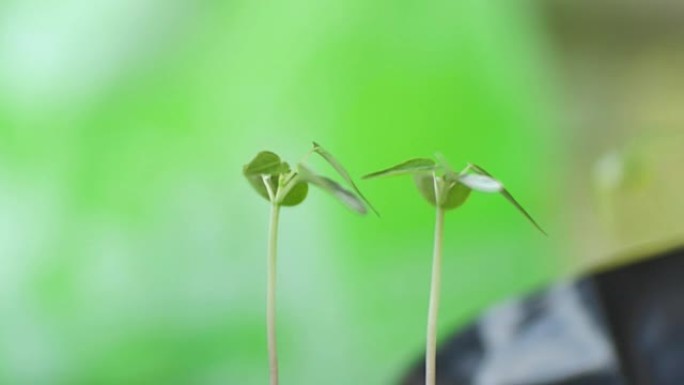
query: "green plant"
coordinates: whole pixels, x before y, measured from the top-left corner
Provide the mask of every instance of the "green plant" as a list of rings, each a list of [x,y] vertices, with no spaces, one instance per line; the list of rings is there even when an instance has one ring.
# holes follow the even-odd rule
[[[436,367],[437,323],[441,282],[442,247],[443,241],[444,215],[446,211],[453,210],[463,205],[473,190],[488,193],[500,193],[511,203],[540,231],[545,234],[543,230],[521,205],[512,196],[497,179],[480,167],[470,164],[460,172],[454,172],[444,159],[437,154],[437,162],[424,158],[412,159],[392,167],[366,175],[363,179],[406,174],[413,175],[417,187],[422,196],[431,204],[436,207],[436,215],[430,295],[427,328],[425,365],[426,385],[435,385]]]
[[[296,206],[303,202],[308,194],[310,184],[327,192],[352,210],[360,214],[367,214],[366,205],[378,214],[360,191],[344,167],[330,153],[314,142],[312,148],[294,170],[275,153],[268,151],[259,152],[252,161],[243,167],[243,173],[256,192],[271,203],[271,209],[267,258],[267,333],[270,374],[270,385],[278,385],[278,361],[276,339],[276,266],[279,213],[282,206]],[[333,167],[351,189],[349,190],[330,178],[317,174],[304,165],[304,161],[313,153],[318,154]]]

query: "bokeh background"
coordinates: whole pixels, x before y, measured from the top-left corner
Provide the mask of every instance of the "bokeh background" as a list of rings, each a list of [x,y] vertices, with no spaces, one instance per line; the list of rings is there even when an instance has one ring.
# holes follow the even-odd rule
[[[261,149],[273,150],[295,163],[315,139],[337,156],[356,177],[411,157],[427,157],[439,150],[458,168],[474,161],[497,175],[552,236],[543,238],[502,197],[479,195],[447,218],[440,334],[446,336],[490,304],[592,268],[620,263],[682,239],[682,125],[684,121],[684,5],[666,1],[445,1],[284,0],[275,2],[160,0],[68,0],[57,2],[6,0],[0,3],[0,384],[264,384],[267,380],[265,329],[265,257],[269,205],[250,190],[240,170]],[[279,262],[279,335],[282,383],[306,384],[391,384],[418,358],[423,348],[434,215],[406,177],[358,183],[383,217],[359,217],[317,190],[302,206],[282,210]],[[321,172],[331,171],[323,162],[310,161]]]

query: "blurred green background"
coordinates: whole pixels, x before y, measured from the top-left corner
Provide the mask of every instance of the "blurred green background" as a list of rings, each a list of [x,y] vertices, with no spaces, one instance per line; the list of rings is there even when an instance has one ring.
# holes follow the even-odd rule
[[[334,1],[288,0],[265,3],[247,1],[73,0],[54,2],[11,0],[0,3],[0,384],[264,384],[267,380],[265,328],[265,262],[268,204],[255,194],[241,175],[241,167],[262,149],[271,150],[296,163],[315,139],[338,157],[355,177],[412,157],[427,157],[440,150],[457,168],[474,161],[494,172],[553,236],[544,239],[502,197],[479,195],[447,218],[440,334],[443,338],[490,304],[572,272],[574,244],[564,197],[572,164],[573,142],[563,118],[554,34],[546,29],[547,15],[538,2],[484,1]],[[321,192],[313,190],[305,205],[282,211],[279,265],[279,341],[282,384],[390,384],[401,375],[423,350],[434,214],[406,177],[359,183],[383,217],[358,217]],[[318,171],[330,171],[323,162],[311,162]]]

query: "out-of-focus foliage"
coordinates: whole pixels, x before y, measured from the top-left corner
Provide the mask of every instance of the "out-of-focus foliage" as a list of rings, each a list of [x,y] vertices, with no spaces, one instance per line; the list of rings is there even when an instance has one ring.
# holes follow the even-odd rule
[[[306,152],[311,140],[318,140],[343,161],[352,178],[410,154],[442,152],[459,166],[468,159],[477,159],[500,174],[543,222],[552,225],[557,215],[558,169],[562,168],[545,47],[536,10],[529,2],[435,1],[394,2],[286,0],[267,4],[247,1],[74,0],[50,3],[11,0],[0,5],[0,384],[263,384],[267,377],[264,316],[266,202],[255,197],[240,169],[260,148],[276,149],[287,160]],[[279,287],[279,323],[282,382],[306,384],[382,384],[397,378],[421,352],[429,275],[432,214],[430,206],[414,204],[413,192],[390,180],[386,184],[358,183],[383,216],[360,219],[331,206],[320,193],[282,217]],[[506,202],[485,196],[476,198],[447,222],[444,269],[452,279],[444,283],[440,335],[444,335],[489,303],[550,279],[557,271],[554,250],[507,209]],[[317,169],[334,168],[318,158]]]

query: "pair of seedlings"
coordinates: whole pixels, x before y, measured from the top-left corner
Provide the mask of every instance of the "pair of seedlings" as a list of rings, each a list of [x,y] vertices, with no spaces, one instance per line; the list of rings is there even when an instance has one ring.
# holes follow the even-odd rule
[[[267,336],[271,385],[278,385],[278,366],[275,319],[276,309],[276,261],[279,213],[282,206],[295,206],[305,201],[310,185],[324,190],[352,210],[365,215],[368,209],[378,213],[363,195],[341,163],[320,145],[314,142],[313,147],[294,170],[276,154],[268,151],[262,151],[248,164],[244,166],[243,172],[248,181],[260,195],[271,203],[267,264]],[[460,172],[455,171],[438,154],[436,160],[421,158],[409,160],[392,167],[366,175],[363,179],[399,175],[412,175],[419,192],[436,210],[432,271],[427,328],[425,367],[427,385],[434,385],[436,376],[437,321],[440,295],[444,213],[462,206],[473,191],[488,193],[500,193],[524,215],[539,231],[543,230],[497,179],[480,167],[470,164]],[[327,177],[315,173],[303,163],[313,152],[327,161],[345,182],[348,188]]]

